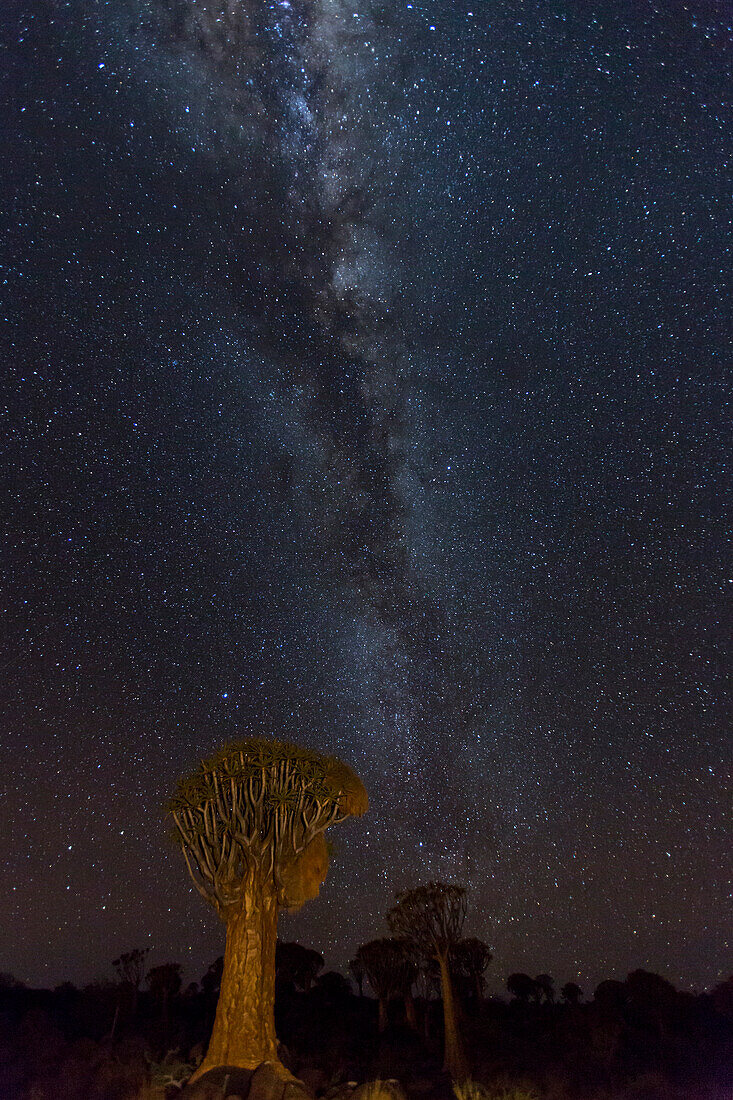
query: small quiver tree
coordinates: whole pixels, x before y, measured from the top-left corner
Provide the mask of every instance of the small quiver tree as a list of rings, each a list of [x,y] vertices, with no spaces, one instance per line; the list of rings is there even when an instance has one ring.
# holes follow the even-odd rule
[[[128,952],[123,953],[114,960],[112,964],[120,980],[121,988],[120,992],[126,997],[130,1007],[130,1017],[134,1021],[137,1011],[140,987],[145,973],[147,956],[149,952],[148,948],[136,948]]]
[[[278,910],[295,909],[317,894],[327,872],[329,860],[324,830],[352,815],[362,815],[369,805],[365,789],[351,769],[336,759],[277,741],[253,739],[225,747],[180,781],[167,807],[191,877],[201,896],[212,905],[226,927],[226,943],[220,993],[209,1048],[194,1078],[220,1065],[253,1068],[268,1060],[287,1076],[278,1059],[274,1021],[275,959]]]
[[[386,1031],[388,1023],[388,1003],[393,998],[399,997],[404,1000],[406,1017],[409,1026],[416,1028],[414,1004],[412,997],[412,987],[417,978],[418,968],[415,951],[409,941],[393,938],[384,938],[371,941],[359,947],[354,960],[362,974],[366,976],[378,999],[379,1010],[378,1025],[380,1032]]]
[[[481,940],[474,937],[470,937],[459,940],[454,946],[451,957],[451,969],[463,988],[463,994],[475,998],[476,1004],[480,1004],[483,997],[485,985],[485,973],[493,957],[488,945]]]
[[[468,1078],[468,1067],[462,1041],[457,1026],[455,999],[450,970],[451,954],[461,935],[466,913],[466,892],[463,887],[441,883],[429,883],[425,886],[397,894],[398,904],[389,911],[387,918],[390,929],[395,936],[409,940],[423,957],[437,961],[440,973],[444,1020],[444,1068],[456,1081]]]
[[[324,958],[319,952],[305,947],[297,942],[285,942],[277,941],[275,958],[276,964],[276,978],[281,984],[292,987],[297,987],[306,993],[310,990],[318,975],[324,966]]]
[[[569,981],[562,986],[561,991],[561,996],[566,1003],[572,1006],[577,1006],[583,994],[582,988],[575,982]]]
[[[146,979],[151,995],[160,1008],[163,1042],[168,1043],[170,1036],[170,1004],[180,991],[182,982],[181,971],[181,965],[177,963],[165,963],[151,969],[146,976]]]

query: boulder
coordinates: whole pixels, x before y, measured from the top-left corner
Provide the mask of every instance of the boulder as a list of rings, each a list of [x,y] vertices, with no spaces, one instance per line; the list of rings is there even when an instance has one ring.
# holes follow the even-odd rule
[[[279,1074],[272,1063],[265,1062],[254,1070],[228,1066],[216,1067],[185,1087],[179,1095],[179,1100],[313,1100],[313,1095],[299,1080],[286,1081],[282,1074],[282,1066]]]
[[[236,1095],[247,1099],[250,1089],[250,1084],[256,1071],[230,1066],[223,1066],[212,1069],[193,1082],[185,1086],[179,1095],[180,1100],[232,1100]]]
[[[308,1090],[314,1095],[325,1090],[329,1083],[329,1075],[322,1068],[313,1066],[306,1066],[299,1069],[299,1075],[300,1079]]]
[[[294,1080],[286,1083],[283,1095],[282,1100],[313,1100],[314,1094],[300,1080]]]
[[[264,1062],[255,1070],[251,1080],[248,1100],[283,1100],[283,1094],[285,1090],[285,1083],[282,1076],[278,1075],[272,1064],[268,1062]]]

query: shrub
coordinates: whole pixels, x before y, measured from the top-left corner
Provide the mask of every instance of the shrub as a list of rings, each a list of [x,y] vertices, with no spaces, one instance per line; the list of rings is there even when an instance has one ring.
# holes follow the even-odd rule
[[[453,1090],[457,1100],[539,1100],[539,1095],[535,1088],[529,1084],[521,1082],[515,1083],[500,1081],[488,1086],[472,1080],[466,1080],[462,1082],[453,1082]]]

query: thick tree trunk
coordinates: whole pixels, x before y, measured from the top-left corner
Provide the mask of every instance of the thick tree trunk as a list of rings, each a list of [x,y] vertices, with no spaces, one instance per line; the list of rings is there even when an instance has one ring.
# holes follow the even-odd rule
[[[206,1056],[191,1080],[218,1066],[226,1065],[253,1069],[266,1060],[279,1067],[274,1019],[275,977],[275,956],[278,910],[274,885],[263,883],[254,877],[247,884],[244,896],[226,919],[226,943],[220,991],[212,1034]]]
[[[384,1032],[387,1028],[388,1024],[388,1003],[386,998],[380,997],[378,1000],[378,1029],[380,1033]]]
[[[453,989],[447,958],[439,957],[444,1020],[444,1070],[449,1073],[454,1080],[460,1081],[468,1078],[468,1066],[463,1046],[457,1025],[456,1010]]]

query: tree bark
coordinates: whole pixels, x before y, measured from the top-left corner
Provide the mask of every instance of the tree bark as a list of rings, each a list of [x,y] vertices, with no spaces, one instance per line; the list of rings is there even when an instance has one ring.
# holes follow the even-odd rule
[[[448,965],[447,957],[439,956],[438,960],[440,969],[444,1022],[444,1070],[449,1073],[454,1080],[460,1081],[469,1078],[468,1067],[462,1041],[457,1027],[456,1010],[452,982]]]
[[[378,997],[378,1031],[381,1033],[387,1029],[388,1023],[388,1003],[386,997]]]
[[[225,1065],[250,1069],[268,1061],[279,1067],[274,1018],[275,978],[275,956],[278,908],[274,884],[263,882],[254,874],[246,881],[243,899],[232,907],[226,918],[226,943],[220,991],[212,1034],[205,1058],[193,1075],[192,1081],[214,1067]]]

